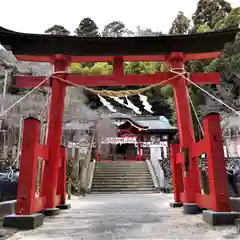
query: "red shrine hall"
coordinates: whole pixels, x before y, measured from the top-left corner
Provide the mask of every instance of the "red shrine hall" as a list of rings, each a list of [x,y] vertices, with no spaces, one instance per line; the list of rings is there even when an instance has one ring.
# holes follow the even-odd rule
[[[194,134],[187,87],[191,82],[198,85],[213,84],[220,84],[220,73],[186,73],[184,69],[184,61],[214,59],[219,57],[225,43],[234,41],[239,29],[224,30],[184,35],[165,35],[153,37],[88,38],[73,36],[61,36],[41,34],[32,34],[18,33],[0,27],[0,43],[8,50],[12,51],[18,60],[23,61],[48,62],[53,63],[54,71],[50,78],[46,76],[15,76],[15,87],[20,88],[51,87],[51,98],[48,115],[48,128],[46,145],[40,143],[40,123],[38,119],[28,118],[24,120],[23,139],[22,144],[20,170],[16,208],[16,215],[7,216],[4,220],[5,226],[13,226],[19,228],[25,223],[34,226],[40,226],[44,218],[39,212],[44,211],[54,216],[57,208],[66,208],[66,153],[65,148],[61,146],[63,110],[66,87],[73,85],[93,87],[143,85],[160,84],[164,85],[169,84],[173,86],[179,139],[179,144],[170,144],[170,150],[172,166],[172,178],[174,190],[174,201],[170,206],[175,207],[183,206],[184,214],[194,214],[203,209],[211,210],[203,212],[203,220],[210,222],[214,219],[219,218],[233,221],[234,219],[230,204],[227,187],[227,181],[219,115],[215,113],[205,116],[203,120],[204,136],[200,141],[196,142]],[[113,73],[109,75],[83,75],[68,73],[67,68],[73,62],[112,62],[113,68]],[[165,62],[169,67],[169,72],[158,72],[151,74],[124,74],[124,62],[138,62],[140,61]],[[210,193],[205,195],[201,191],[198,158],[202,153],[206,153],[207,158]],[[41,182],[40,196],[36,196],[36,186],[35,181],[37,174],[37,168],[38,156],[45,160]],[[138,134],[139,130],[132,128]]]
[[[154,148],[159,148],[159,159],[168,158],[169,156],[169,147],[168,143],[173,137],[177,132],[177,128],[171,125],[167,119],[163,116],[130,116],[126,114],[118,113],[114,113],[109,116],[113,123],[117,126],[118,136],[116,137],[110,137],[102,140],[99,149],[100,147],[97,157],[97,161],[117,161],[121,160],[128,161],[142,161],[151,158],[152,152]],[[101,152],[101,147],[104,149]]]

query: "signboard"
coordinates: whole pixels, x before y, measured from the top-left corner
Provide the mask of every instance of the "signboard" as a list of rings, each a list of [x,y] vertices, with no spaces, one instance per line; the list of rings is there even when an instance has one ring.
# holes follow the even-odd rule
[[[151,143],[149,147],[152,148],[160,148],[163,147],[161,148],[168,147],[168,142],[166,141],[161,141],[157,143]]]
[[[71,148],[80,148],[78,147],[84,148],[88,148],[89,147],[89,143],[86,143],[82,144],[84,143],[74,142],[68,142],[68,146],[66,147]]]
[[[100,144],[133,144],[137,143],[137,141],[136,137],[109,137],[104,140],[100,142],[102,143]]]
[[[121,144],[134,144],[136,148],[138,145],[137,139],[136,137],[132,137],[128,136],[130,137],[109,137],[102,141],[101,144],[114,144],[112,145]],[[168,147],[168,142],[166,141],[154,142],[150,142],[140,142],[140,147],[143,148],[155,148]],[[69,142],[68,144],[68,148],[87,148],[89,147],[89,143],[83,143],[73,142]],[[96,142],[94,142],[93,147],[96,147]]]

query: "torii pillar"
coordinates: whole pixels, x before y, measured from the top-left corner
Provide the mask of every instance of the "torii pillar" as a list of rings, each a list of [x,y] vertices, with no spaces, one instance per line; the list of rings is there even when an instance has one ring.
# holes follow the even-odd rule
[[[49,157],[49,161],[44,165],[41,188],[40,196],[46,196],[46,208],[45,213],[48,215],[55,215],[59,213],[59,208],[54,207],[60,203],[61,206],[66,203],[58,199],[57,200],[58,196],[56,196],[58,179],[59,170],[60,162],[60,157],[62,134],[62,126],[64,107],[64,102],[66,91],[66,85],[67,84],[56,78],[52,77],[50,80],[50,84],[52,89],[51,93],[51,97],[49,109],[48,123],[47,138],[48,151]],[[61,54],[53,56],[53,62],[54,70],[57,74],[54,76],[64,79],[66,74],[63,74],[66,70],[70,63],[70,59],[66,56]]]
[[[183,202],[184,212],[188,213],[191,212],[198,212],[199,208],[196,204],[196,194],[201,192],[199,177],[199,170],[196,161],[191,161],[189,155],[189,172],[187,169],[183,169],[179,163],[177,167],[176,161],[173,161],[173,156],[171,156],[172,160],[172,165],[174,171],[173,178],[174,191],[176,204],[182,205]],[[195,141],[194,131],[193,127],[191,111],[190,112],[189,96],[187,86],[187,80],[180,76],[172,81],[171,80],[171,84],[174,90],[174,96],[175,102],[178,128],[180,143],[180,145],[174,145],[178,148],[173,152],[182,152],[185,148],[188,152],[191,147]],[[181,73],[184,71],[184,54],[179,52],[175,53],[171,53],[168,57],[168,63],[171,69],[174,69],[174,71]],[[183,172],[187,173],[183,178],[182,176]]]

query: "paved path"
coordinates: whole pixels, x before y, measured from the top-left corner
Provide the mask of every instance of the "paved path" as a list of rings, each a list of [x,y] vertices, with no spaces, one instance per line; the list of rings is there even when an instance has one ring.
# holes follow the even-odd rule
[[[62,211],[60,215],[53,217],[49,217],[45,218],[44,225],[39,228],[32,231],[22,232],[17,232],[14,236],[8,239],[14,240],[18,240],[22,239],[27,240],[31,239],[36,240],[63,240],[69,240],[73,239],[80,240],[114,240],[118,239],[129,240],[143,239],[147,240],[190,239],[199,239],[203,240],[208,239],[215,240],[226,239],[240,239],[235,235],[236,227],[220,228],[212,228],[202,222],[201,215],[189,216],[182,215],[182,209],[172,209],[168,207],[172,196],[163,194],[114,194],[112,195],[89,195],[85,197],[75,198],[71,201],[72,209],[66,211]]]

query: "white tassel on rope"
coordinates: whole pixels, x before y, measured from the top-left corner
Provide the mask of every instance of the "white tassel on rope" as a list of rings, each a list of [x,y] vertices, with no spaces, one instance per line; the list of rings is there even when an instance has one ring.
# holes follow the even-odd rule
[[[113,112],[117,112],[117,111],[106,99],[99,95],[98,96],[100,100],[103,104],[105,106],[109,109],[109,111]]]
[[[147,100],[148,99],[147,96],[139,94],[138,93],[140,100],[141,100],[145,110],[149,112],[149,113],[153,113],[153,111],[151,109],[152,107]]]

